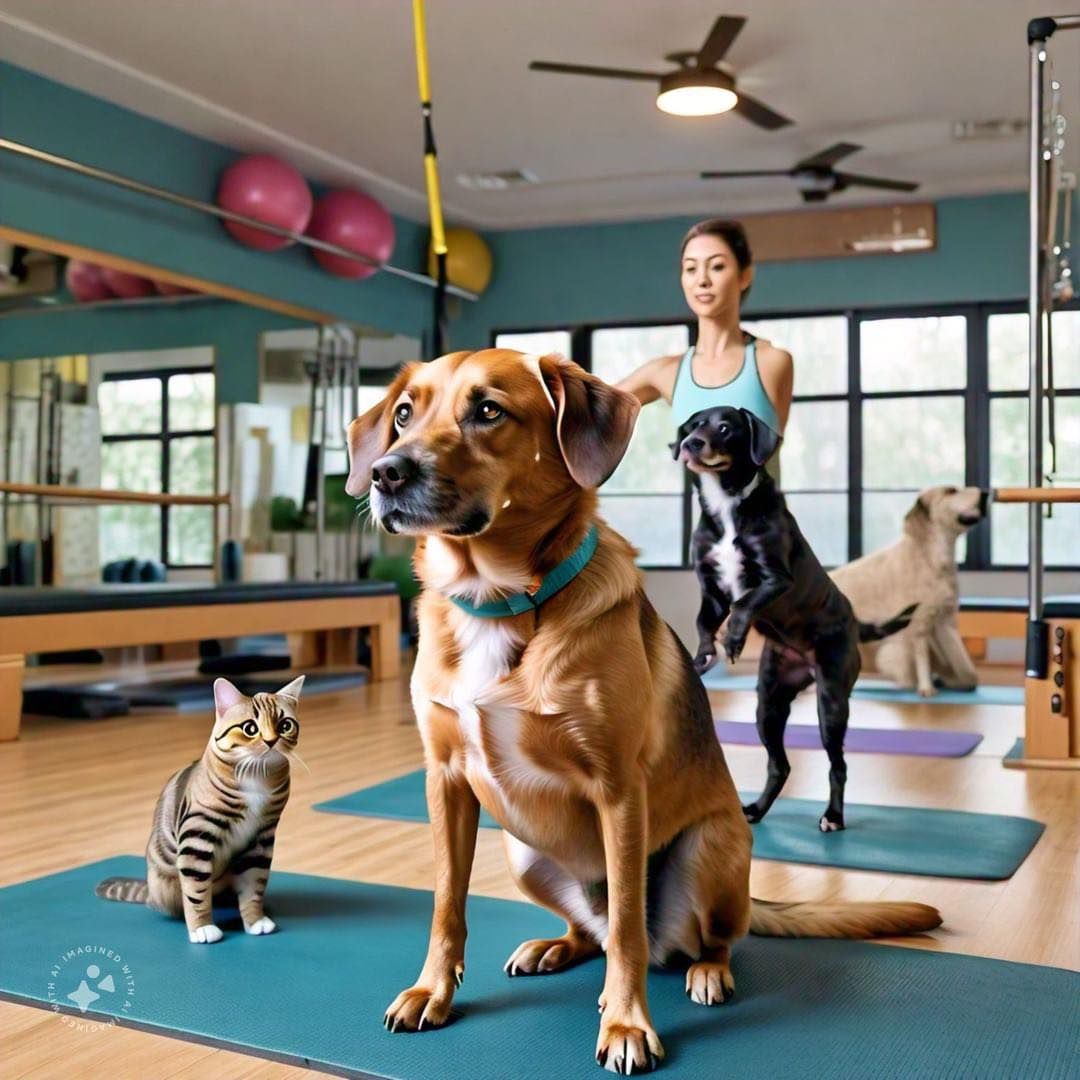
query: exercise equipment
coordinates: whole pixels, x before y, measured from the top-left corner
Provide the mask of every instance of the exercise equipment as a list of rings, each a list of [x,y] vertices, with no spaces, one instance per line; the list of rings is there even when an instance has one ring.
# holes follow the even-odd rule
[[[1033,848],[1045,828],[1040,822],[1018,817],[934,809],[847,803],[845,809],[846,830],[824,834],[816,827],[823,801],[780,797],[762,822],[754,826],[753,855],[770,860],[928,876],[1001,880],[1011,876]],[[428,821],[423,769],[316,805],[314,809],[327,812],[422,822]],[[493,819],[481,809],[481,827],[499,828]],[[740,796],[746,802],[756,796],[744,791]]]
[[[423,138],[425,181],[428,200],[431,235],[431,248],[435,256],[434,291],[431,339],[432,357],[438,357],[447,350],[447,320],[446,297],[449,286],[447,261],[448,255],[440,192],[437,153],[432,120],[433,106],[428,61],[424,0],[413,0],[413,16],[418,90],[423,126]]]
[[[270,155],[258,154],[242,158],[228,166],[222,174],[217,193],[217,202],[225,210],[278,227],[291,233],[304,233],[311,218],[313,205],[312,194],[303,176],[288,163]],[[267,231],[236,220],[224,220],[225,229],[240,243],[259,250],[274,251],[288,246],[292,241],[289,237]]]
[[[336,582],[332,584],[277,582],[269,584],[195,585],[106,585],[83,589],[14,587],[4,589],[0,620],[0,741],[18,738],[25,656],[45,651],[201,641],[219,635],[226,626],[231,636],[278,632],[294,635],[299,668],[310,664],[353,665],[358,652],[358,628],[370,629],[373,679],[396,679],[400,668],[400,604],[395,586],[380,582]]]
[[[1050,74],[1049,42],[1056,33],[1080,28],[1080,15],[1034,18],[1026,26],[1029,51],[1029,285],[1028,488],[998,489],[996,501],[1028,502],[1028,614],[1025,663],[1025,724],[1024,757],[1016,766],[1056,763],[1057,767],[1080,768],[1080,664],[1076,659],[1080,644],[1080,612],[1049,620],[1043,604],[1043,504],[1080,501],[1080,488],[1048,488],[1046,480],[1054,478],[1054,423],[1052,313],[1055,304],[1068,292],[1061,271],[1061,245],[1056,243],[1064,128],[1060,110],[1061,86]],[[1044,468],[1044,401],[1049,405],[1048,432],[1051,437],[1051,476]]]
[[[492,274],[492,257],[490,249],[481,236],[472,230],[461,228],[451,228],[446,232],[447,256],[447,280],[480,296],[487,290]],[[434,276],[438,273],[438,257],[433,244],[429,247],[428,266],[429,272]]]
[[[82,303],[102,301],[112,299],[114,295],[104,279],[102,268],[92,263],[77,259],[70,259],[65,268],[64,278],[66,286],[76,300]]]
[[[135,856],[120,856],[0,889],[0,997],[133,1027],[352,1077],[390,1076],[408,1080],[447,1075],[449,1061],[474,1080],[601,1076],[592,1061],[597,1031],[596,997],[605,971],[602,957],[550,977],[507,980],[501,966],[521,940],[562,934],[563,923],[535,905],[470,895],[467,977],[455,997],[455,1023],[415,1037],[384,1032],[379,1023],[389,1002],[415,979],[426,948],[432,905],[431,892],[290,873],[275,863],[265,905],[281,929],[262,938],[244,934],[236,909],[221,908],[215,918],[227,936],[213,947],[189,945],[181,924],[137,905],[104,901],[93,895],[96,883],[108,876],[143,876],[146,863]],[[751,1080],[816,1080],[823,1076],[1028,1077],[1070,1080],[1080,1049],[1080,975],[1063,969],[864,942],[746,938],[732,952],[737,995],[719,1011],[688,1003],[682,970],[648,972],[649,1006],[667,1053],[662,1075],[674,1078],[714,1076],[722,1059],[724,1074]],[[129,969],[131,994],[100,991],[84,1013],[66,995],[77,990],[91,961],[126,991],[123,969],[107,958],[64,958],[68,951],[89,943],[114,950]]]
[[[288,243],[296,242],[312,250],[319,250],[374,264],[370,258],[302,234],[296,234],[287,229],[261,221],[253,217],[228,210],[223,207],[184,195],[104,169],[45,151],[10,139],[0,138],[0,151],[47,166],[84,177],[225,221],[247,226],[259,232],[268,233],[283,239]],[[424,274],[387,263],[374,267],[391,275],[427,287],[435,288],[438,283]],[[448,291],[466,300],[477,300],[476,295],[455,287],[448,287]]]
[[[156,280],[153,282],[156,292],[160,295],[169,297],[178,296],[197,295],[196,290],[166,282]]]
[[[105,284],[115,296],[124,299],[139,299],[154,296],[156,291],[153,283],[150,279],[109,267],[101,269],[102,278]]]
[[[392,256],[395,240],[395,230],[393,220],[385,208],[373,197],[354,190],[336,190],[326,194],[315,203],[307,230],[308,235],[318,240],[367,257],[364,262],[322,250],[313,251],[316,260],[326,271],[341,277],[360,280],[369,277]]]
[[[982,734],[967,732],[902,728],[865,728],[851,727],[845,732],[844,751],[935,757],[961,757],[970,754],[982,740]],[[720,743],[727,745],[762,746],[755,723],[715,719],[714,724]],[[822,749],[821,735],[817,725],[788,723],[784,732],[784,746],[789,749]]]

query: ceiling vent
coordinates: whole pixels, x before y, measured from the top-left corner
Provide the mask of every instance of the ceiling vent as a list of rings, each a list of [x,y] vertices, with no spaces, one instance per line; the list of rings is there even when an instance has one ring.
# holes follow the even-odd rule
[[[952,129],[952,138],[957,141],[980,141],[1010,139],[1021,137],[1027,132],[1027,120],[1016,118],[1008,119],[998,118],[978,121],[969,120],[954,122]]]
[[[537,177],[528,171],[519,169],[512,169],[498,171],[468,174],[460,174],[457,178],[459,185],[471,190],[501,191],[513,188],[537,183]]]

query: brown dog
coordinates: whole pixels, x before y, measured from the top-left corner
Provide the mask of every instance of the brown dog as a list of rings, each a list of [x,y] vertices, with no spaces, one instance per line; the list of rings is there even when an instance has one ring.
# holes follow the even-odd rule
[[[413,702],[425,749],[428,803],[437,858],[434,914],[427,957],[417,982],[392,1002],[384,1020],[393,1032],[441,1026],[464,972],[466,898],[481,805],[503,826],[510,870],[523,892],[567,921],[562,938],[523,942],[506,963],[509,975],[547,974],[607,950],[596,1060],[614,1072],[650,1069],[663,1054],[646,1001],[646,967],[683,954],[692,959],[685,982],[691,999],[702,1004],[721,1004],[733,994],[729,949],[748,930],[772,935],[861,937],[927,930],[941,923],[934,908],[906,903],[765,905],[748,896],[751,836],[713,728],[709,701],[686,652],[646,599],[631,545],[597,519],[596,487],[612,472],[627,447],[638,409],[638,401],[562,359],[491,349],[406,366],[382,403],[351,424],[349,493],[359,497],[372,485],[371,514],[388,531],[418,535],[415,568],[425,587],[419,603],[420,645],[412,680]],[[552,596],[552,572],[575,554],[588,556],[592,528],[599,532],[592,558]],[[486,617],[476,604],[520,610]]]

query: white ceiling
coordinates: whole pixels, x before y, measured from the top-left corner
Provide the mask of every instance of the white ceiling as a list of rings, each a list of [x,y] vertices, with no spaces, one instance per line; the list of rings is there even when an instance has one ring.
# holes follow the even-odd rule
[[[959,144],[950,138],[953,120],[1023,117],[1027,112],[1025,22],[1044,13],[1044,0],[741,0],[733,10],[702,0],[550,0],[543,4],[494,0],[428,0],[428,31],[444,197],[450,221],[491,228],[711,213],[743,213],[801,205],[793,183],[784,179],[703,182],[695,176],[700,169],[785,167],[839,139],[867,147],[842,165],[852,171],[921,181],[915,199],[1019,189],[1025,185],[1025,139]],[[363,186],[405,217],[425,218],[410,4],[399,0],[0,0],[0,57],[208,138],[244,149],[277,151],[317,180]],[[796,121],[795,126],[770,134],[737,117],[678,118],[657,111],[651,85],[528,72],[531,58],[664,71],[664,53],[697,47],[721,12],[750,16],[728,58],[743,88]],[[469,191],[455,181],[460,173],[525,168],[543,183],[504,192]],[[1080,33],[1062,34],[1053,45],[1057,73],[1076,99],[1076,129],[1080,124]],[[829,200],[835,205],[893,198],[856,190]],[[1065,160],[1080,167],[1080,134]]]

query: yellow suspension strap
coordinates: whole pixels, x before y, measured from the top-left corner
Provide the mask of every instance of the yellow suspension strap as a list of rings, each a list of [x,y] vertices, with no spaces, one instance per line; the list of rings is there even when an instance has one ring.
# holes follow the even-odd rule
[[[432,247],[436,256],[437,270],[437,282],[435,290],[432,330],[432,348],[434,358],[444,353],[446,337],[447,250],[439,183],[437,153],[432,124],[432,105],[429,76],[424,8],[423,0],[413,0],[413,14],[418,86],[424,133],[424,164]]]

